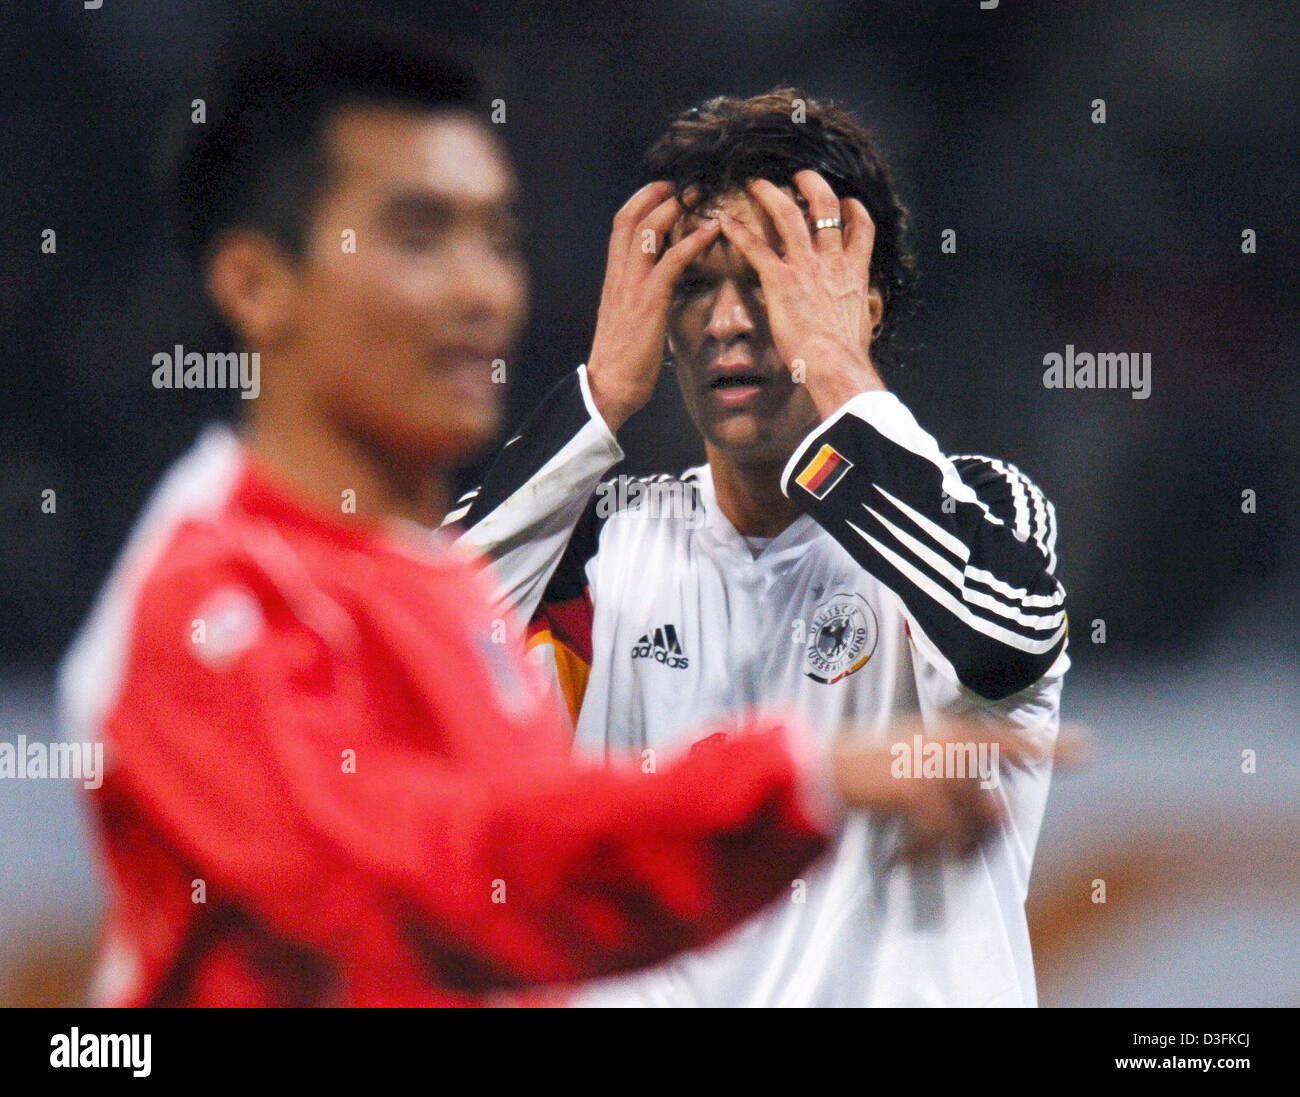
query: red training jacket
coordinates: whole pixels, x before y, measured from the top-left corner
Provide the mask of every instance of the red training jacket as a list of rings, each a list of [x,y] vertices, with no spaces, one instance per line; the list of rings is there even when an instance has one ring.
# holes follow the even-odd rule
[[[649,772],[579,767],[569,760],[563,721],[518,649],[512,623],[491,618],[488,576],[444,534],[314,510],[257,465],[231,432],[213,427],[159,485],[62,671],[61,693],[72,735],[105,744],[105,779],[90,796],[108,872],[109,909],[92,998],[109,1005],[372,1005],[479,1004],[490,991],[599,976],[650,963],[715,938],[777,895],[824,848],[833,810],[791,751],[795,744],[781,723],[753,721],[719,746]]]

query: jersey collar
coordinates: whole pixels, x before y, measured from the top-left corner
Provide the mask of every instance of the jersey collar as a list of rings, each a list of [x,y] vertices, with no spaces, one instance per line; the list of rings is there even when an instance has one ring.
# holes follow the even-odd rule
[[[776,565],[802,553],[809,542],[815,538],[819,527],[808,514],[800,514],[791,524],[770,540],[756,558],[746,541],[723,512],[717,501],[710,466],[705,464],[688,470],[683,475],[683,479],[696,484],[700,491],[708,521],[706,531],[720,547],[747,563],[761,566]]]

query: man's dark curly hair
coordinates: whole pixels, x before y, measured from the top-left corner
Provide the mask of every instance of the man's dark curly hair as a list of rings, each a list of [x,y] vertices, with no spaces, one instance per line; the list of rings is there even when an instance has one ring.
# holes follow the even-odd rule
[[[792,186],[793,175],[806,168],[818,171],[839,197],[860,199],[876,226],[870,273],[871,284],[883,294],[884,314],[872,347],[873,359],[883,368],[897,366],[896,327],[916,279],[915,257],[908,242],[909,213],[896,194],[888,166],[867,130],[853,115],[831,102],[814,99],[798,89],[782,87],[751,98],[716,97],[679,115],[645,155],[640,172],[642,182],[665,179],[673,184],[680,202],[688,187],[700,189],[694,207],[742,189],[747,179],[764,178],[779,186]]]

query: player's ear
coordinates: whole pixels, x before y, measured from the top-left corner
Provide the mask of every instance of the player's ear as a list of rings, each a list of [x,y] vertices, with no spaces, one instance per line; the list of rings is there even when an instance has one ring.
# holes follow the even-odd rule
[[[293,266],[282,250],[263,234],[250,231],[235,231],[221,235],[214,246],[206,269],[205,286],[214,305],[246,346],[268,347],[283,339],[290,329],[293,315],[293,292],[296,281]]]
[[[869,348],[880,331],[884,310],[883,295],[877,286],[873,285],[869,288],[867,296],[868,311],[866,321],[869,329],[863,335],[863,345]]]

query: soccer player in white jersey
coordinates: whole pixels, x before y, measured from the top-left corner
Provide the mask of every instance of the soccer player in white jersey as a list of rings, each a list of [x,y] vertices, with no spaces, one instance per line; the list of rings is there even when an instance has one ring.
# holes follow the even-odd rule
[[[930,725],[949,713],[1009,722],[1048,752],[1046,761],[1006,763],[992,774],[1006,816],[993,838],[968,857],[952,850],[920,861],[899,856],[917,836],[886,815],[863,813],[847,818],[831,851],[778,905],[719,944],[650,971],[591,986],[579,1000],[595,1004],[734,1005],[1034,1005],[1036,993],[1024,902],[1048,786],[1067,653],[1064,590],[1055,576],[1055,513],[1039,489],[1013,465],[985,457],[949,457],[880,378],[913,271],[905,239],[907,220],[884,163],[858,120],[834,106],[785,89],[747,100],[715,99],[679,117],[646,157],[644,186],[616,217],[591,357],[552,391],[449,520],[463,523],[466,540],[495,557],[506,600],[531,620],[530,642],[538,659],[549,663],[574,715],[577,750],[643,756],[688,748],[692,728],[746,705],[787,707],[827,742],[852,726],[888,739],[890,717],[916,708]],[[709,461],[683,474],[629,485],[604,479],[623,454],[615,433],[653,392],[666,349]],[[656,254],[693,228],[711,221],[720,235],[672,285],[655,276]],[[900,781],[929,773],[899,744]]]

